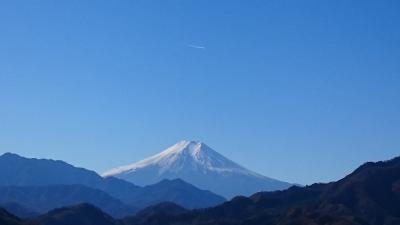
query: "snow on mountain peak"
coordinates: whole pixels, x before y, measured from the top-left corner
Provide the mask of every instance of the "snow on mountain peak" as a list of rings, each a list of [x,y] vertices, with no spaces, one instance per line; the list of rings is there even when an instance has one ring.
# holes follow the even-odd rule
[[[224,172],[232,172],[246,174],[259,175],[246,169],[226,158],[209,147],[205,144],[199,141],[191,141],[183,140],[155,155],[135,163],[113,169],[103,174],[103,176],[114,176],[123,173],[133,172],[139,169],[152,166],[157,168],[158,174],[162,174],[166,172],[178,172],[184,170],[193,170],[202,171],[203,173],[207,173],[207,171]]]
[[[183,140],[170,147],[161,153],[170,154],[181,154],[185,152],[190,154],[193,155],[199,154],[199,153],[202,149],[202,145],[205,145],[201,142],[197,141],[191,141]]]
[[[208,190],[228,198],[239,195],[249,195],[259,191],[278,190],[285,189],[291,185],[285,182],[266,177],[243,167],[228,159],[200,141],[185,141],[179,142],[159,153],[148,158],[132,164],[113,169],[103,174],[103,176],[111,176],[126,180],[138,185],[150,185],[161,181],[165,179],[181,179],[204,190]]]

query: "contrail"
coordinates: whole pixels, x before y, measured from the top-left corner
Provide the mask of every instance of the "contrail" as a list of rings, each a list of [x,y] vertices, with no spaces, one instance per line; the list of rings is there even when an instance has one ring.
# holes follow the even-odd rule
[[[190,44],[186,44],[186,47],[198,49],[204,50],[207,48],[204,46],[202,46]]]

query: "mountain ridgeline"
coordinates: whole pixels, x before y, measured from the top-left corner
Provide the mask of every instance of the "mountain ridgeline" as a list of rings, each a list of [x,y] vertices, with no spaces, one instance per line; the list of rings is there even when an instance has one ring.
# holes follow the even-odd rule
[[[292,184],[269,178],[247,169],[228,159],[212,149],[204,143],[196,141],[181,141],[162,152],[151,157],[133,164],[116,168],[109,171],[103,174],[104,177],[117,177],[134,183],[140,185],[146,185],[153,184],[165,179],[182,179],[202,189],[211,191],[228,199],[238,195],[242,195],[247,196],[260,191],[265,191],[282,190],[292,186]]]
[[[31,159],[8,153],[0,156],[0,221],[1,225],[20,225],[24,224],[51,225],[91,224],[102,225],[214,225],[220,224],[233,225],[295,225],[396,225],[400,224],[400,157],[387,161],[364,164],[340,181],[324,184],[315,184],[304,187],[293,186],[283,191],[289,184],[259,175],[229,160],[202,143],[183,141],[154,156],[134,164],[112,170],[103,177],[92,171],[75,167],[62,161],[42,159]],[[258,193],[247,196],[237,196],[226,202],[224,198],[208,190],[220,191],[227,190],[224,196],[231,196],[235,193],[246,194],[253,190]],[[154,183],[144,186],[139,186],[130,182],[135,179],[142,185],[146,183]],[[199,185],[202,189],[197,188],[193,183]]]
[[[266,192],[257,193],[249,197],[237,197],[219,206],[210,209],[190,211],[179,215],[165,217],[164,212],[154,213],[144,221],[139,217],[126,219],[128,225],[162,225],[204,224],[255,225],[261,224],[270,225],[307,225],[311,224],[320,225],[400,225],[400,157],[388,161],[373,163],[367,163],[360,167],[351,174],[336,182],[325,184],[316,184],[304,187],[298,187],[294,186],[284,191]],[[159,223],[153,222],[160,216],[164,216],[163,221]]]
[[[0,210],[0,224],[7,225],[35,224],[42,225],[70,225],[74,224],[85,225],[206,225],[307,225],[396,225],[400,224],[400,157],[387,161],[364,164],[352,173],[339,181],[325,184],[314,184],[310,186],[302,187],[294,186],[286,190],[270,192],[260,192],[248,197],[236,197],[229,201],[214,207],[205,209],[187,210],[173,203],[162,203],[149,207],[123,219],[114,219],[91,204],[82,204],[60,208],[32,219],[22,220],[4,210]]]
[[[167,201],[176,203],[190,209],[214,206],[225,201],[223,197],[217,195],[206,190],[202,190],[182,180],[165,180],[149,186],[141,187],[126,181],[111,177],[105,178],[90,170],[75,167],[62,161],[49,160],[45,159],[33,159],[25,158],[15,154],[7,153],[0,157],[0,206],[3,205],[19,216],[23,217],[33,213],[43,213],[55,208],[81,203],[89,203],[94,205],[117,218],[129,215],[139,210],[151,205]]]

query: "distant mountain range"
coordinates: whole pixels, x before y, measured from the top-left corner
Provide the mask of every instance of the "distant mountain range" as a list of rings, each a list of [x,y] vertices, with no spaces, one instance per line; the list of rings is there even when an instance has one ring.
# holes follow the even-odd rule
[[[238,196],[227,202],[221,197],[209,191],[199,189],[181,179],[163,180],[155,184],[143,187],[112,177],[104,178],[92,171],[75,167],[61,161],[38,159],[29,159],[13,154],[8,153],[0,156],[0,225],[204,225],[373,225],[400,225],[400,156],[391,160],[373,163],[366,163],[341,180],[325,184],[320,183],[305,187],[293,186],[285,190],[255,193],[249,197]],[[220,160],[215,161],[218,155],[210,157],[215,152],[210,152],[203,144],[195,142],[182,143],[143,164],[147,166],[149,162],[173,162],[170,167],[163,167],[173,171],[179,165],[186,168],[194,163],[189,160],[199,160],[201,165],[211,170],[218,168],[231,168],[230,172],[242,173],[246,170],[238,172],[239,168]]]
[[[32,218],[41,214],[37,212],[32,209],[15,202],[11,201],[12,202],[4,202],[0,203],[0,208],[4,209],[9,212],[19,217],[24,218]]]
[[[232,200],[214,208],[196,211],[190,211],[177,215],[166,216],[162,209],[158,212],[152,212],[150,216],[146,215],[144,221],[140,214],[125,220],[127,225],[176,225],[180,224],[193,225],[208,224],[245,225],[257,225],[261,224],[270,225],[388,225],[400,225],[400,157],[388,161],[373,163],[367,163],[360,167],[352,173],[339,181],[326,184],[316,184],[305,187],[292,187],[284,191],[256,193],[249,198],[245,197],[237,197]],[[162,217],[162,221],[157,220]]]
[[[17,215],[25,217],[30,215],[26,215],[26,211],[30,212],[43,213],[53,209],[62,207],[67,205],[71,205],[81,203],[89,203],[98,207],[102,210],[118,218],[129,215],[138,210],[138,209],[110,196],[110,195],[102,191],[81,185],[48,185],[44,186],[4,186],[0,187],[0,207],[4,203],[11,203],[18,204],[18,208],[22,208],[25,210],[18,209],[18,211],[14,208],[10,208],[9,204],[4,206]]]
[[[0,225],[21,225],[26,224],[49,225],[142,225],[255,225],[261,224],[266,225],[400,225],[400,157],[387,161],[364,164],[352,173],[339,181],[325,184],[314,184],[310,186],[302,187],[294,186],[284,191],[260,192],[248,197],[240,196],[213,208],[192,210],[187,210],[176,204],[167,202],[151,206],[131,216],[117,220],[109,216],[93,205],[83,204],[56,209],[30,220],[21,220],[4,210],[0,210]]]
[[[146,159],[133,164],[116,168],[109,171],[103,174],[104,177],[115,177],[123,179],[139,185],[147,185],[156,183],[164,179],[182,179],[202,189],[209,190],[219,195],[229,198],[239,195],[247,196],[260,191],[269,191],[285,189],[293,185],[292,184],[269,178],[249,170],[228,159],[215,151],[205,144],[201,142],[193,141],[181,141],[158,154]]]
[[[214,206],[226,200],[222,197],[205,190],[201,190],[190,184],[182,180],[165,180],[153,185],[143,187],[137,186],[129,182],[115,178],[104,178],[92,171],[82,168],[78,168],[61,161],[42,159],[30,159],[19,156],[15,154],[7,153],[0,157],[0,205],[8,206],[9,209],[16,209],[12,212],[22,216],[26,216],[26,211],[30,211],[38,213],[43,213],[49,210],[67,205],[82,203],[91,203],[115,217],[121,217],[135,212],[153,204],[167,201],[176,203],[190,209]],[[20,207],[10,207],[10,203],[16,204]]]

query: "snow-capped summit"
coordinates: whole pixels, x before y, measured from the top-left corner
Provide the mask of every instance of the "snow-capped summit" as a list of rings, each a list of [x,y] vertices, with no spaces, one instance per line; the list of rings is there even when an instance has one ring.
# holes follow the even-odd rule
[[[269,178],[256,173],[249,170],[226,158],[203,143],[198,141],[180,141],[174,145],[155,155],[135,163],[113,169],[103,174],[104,177],[113,176],[127,180],[139,185],[147,185],[155,183],[165,179],[173,179],[180,178],[194,185],[203,189],[209,190],[229,198],[238,195],[248,195],[259,191],[283,189],[289,187],[290,184]]]
[[[160,153],[148,158],[132,164],[113,169],[103,174],[103,176],[114,176],[123,173],[131,172],[150,166],[159,166],[159,174],[171,172],[178,172],[183,169],[191,169],[206,173],[209,171],[224,172],[233,172],[247,174],[256,174],[248,170],[229,160],[212,149],[202,142],[196,141],[188,141],[184,140],[179,142]]]

